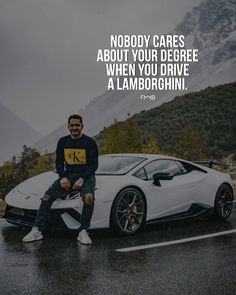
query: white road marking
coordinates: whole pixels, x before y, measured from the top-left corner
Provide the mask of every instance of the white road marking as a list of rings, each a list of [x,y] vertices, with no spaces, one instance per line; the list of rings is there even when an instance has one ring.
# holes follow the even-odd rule
[[[215,237],[229,234],[236,233],[236,229],[234,229],[230,230],[221,232],[214,233],[198,236],[187,238],[176,240],[165,242],[144,245],[131,247],[125,248],[116,249],[117,252],[127,252],[136,251],[140,250],[153,248],[160,247],[177,244],[185,243],[189,242],[194,241],[205,239]]]

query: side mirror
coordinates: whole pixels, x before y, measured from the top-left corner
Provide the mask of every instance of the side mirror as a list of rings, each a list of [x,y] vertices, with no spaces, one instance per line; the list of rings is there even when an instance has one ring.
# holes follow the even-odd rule
[[[154,179],[153,183],[154,185],[161,186],[160,181],[161,180],[172,180],[174,176],[168,173],[164,172],[157,172],[159,173],[155,173],[153,176],[153,181]]]

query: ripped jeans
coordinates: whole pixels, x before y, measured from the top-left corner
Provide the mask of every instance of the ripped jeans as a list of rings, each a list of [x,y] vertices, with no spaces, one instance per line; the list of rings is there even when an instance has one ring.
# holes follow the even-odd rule
[[[60,178],[53,183],[45,193],[44,197],[43,197],[38,211],[35,220],[35,225],[42,231],[43,231],[49,215],[50,209],[54,201],[58,198],[63,198],[63,196],[68,195],[68,190],[63,189],[60,185]],[[81,226],[79,230],[86,229],[86,230],[90,227],[90,223],[92,216],[94,208],[94,195],[95,185],[96,181],[95,176],[92,176],[84,180],[84,184],[79,190],[82,197],[83,202],[84,202],[81,216],[80,221]],[[69,180],[72,188],[78,177],[79,179],[78,175],[73,174],[69,174],[67,177]],[[89,202],[86,202],[86,194],[92,194],[93,200]]]

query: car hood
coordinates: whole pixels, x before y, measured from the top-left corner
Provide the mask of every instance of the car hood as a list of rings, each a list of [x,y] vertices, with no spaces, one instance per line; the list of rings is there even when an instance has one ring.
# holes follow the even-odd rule
[[[30,178],[21,183],[11,190],[7,195],[5,199],[7,204],[13,206],[20,208],[30,208],[28,209],[38,208],[40,203],[40,199],[48,188],[58,177],[58,175],[54,172],[46,172]]]
[[[58,174],[54,172],[46,172],[30,178],[26,180],[18,185],[8,193],[5,199],[8,205],[20,208],[31,209],[38,210],[41,200],[41,199],[45,192],[52,183],[58,178]],[[130,181],[130,176],[126,175],[96,175],[96,189],[95,194],[101,201],[105,201],[112,200],[118,191],[125,185],[132,184]],[[65,207],[78,206],[77,201],[73,200],[60,202],[59,199],[53,203],[53,208]]]

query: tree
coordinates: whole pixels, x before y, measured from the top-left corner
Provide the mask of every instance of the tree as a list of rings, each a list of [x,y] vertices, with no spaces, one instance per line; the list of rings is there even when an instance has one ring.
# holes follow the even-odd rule
[[[25,144],[23,147],[23,150],[20,156],[20,159],[17,165],[19,171],[20,177],[21,175],[21,180],[24,180],[28,178],[29,177],[29,173],[28,173],[30,169],[34,169],[33,168],[36,164],[37,159],[40,155],[40,153],[35,149],[28,147]]]
[[[138,152],[142,152],[143,143],[142,136],[138,128],[137,124],[132,118],[128,117],[128,119],[122,124],[116,120],[111,126],[104,128],[103,133],[103,140],[101,148],[101,154],[110,153],[119,153]]]
[[[4,164],[0,169],[0,196],[3,200],[7,193],[17,185],[21,182],[25,180],[29,177],[45,171],[52,170],[52,156],[50,156],[50,160],[47,156],[42,156],[42,159],[40,159],[40,153],[34,149],[28,147],[24,145],[23,150],[19,158],[19,160],[17,163],[15,155],[12,159],[12,161],[6,162]]]
[[[13,162],[5,162],[5,164],[1,167],[0,168],[0,198],[5,199],[6,194],[15,186],[20,182],[18,180],[19,176],[18,171],[17,171],[12,163]]]
[[[146,145],[143,146],[142,152],[145,153],[162,154],[162,153],[159,147],[158,147],[156,139],[153,137],[151,137],[148,141]]]
[[[137,152],[142,152],[143,144],[143,138],[141,132],[140,132],[137,124],[128,114],[128,118],[127,119],[124,123],[123,132],[123,143],[125,150],[124,152],[134,152],[139,153]]]
[[[111,126],[103,128],[103,142],[101,146],[101,152],[102,154],[111,153],[123,152],[124,148],[123,135],[122,129],[119,122],[115,120],[115,121]]]
[[[203,129],[199,128],[201,129],[194,130],[190,122],[188,122],[183,128],[178,141],[175,146],[176,154],[178,157],[189,160],[202,160],[205,158],[204,154],[205,146],[205,142]]]
[[[45,172],[53,170],[53,163],[47,155],[41,155],[43,156],[39,156],[36,161],[36,165],[31,169],[28,172],[29,176],[31,177],[39,174]]]

